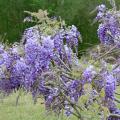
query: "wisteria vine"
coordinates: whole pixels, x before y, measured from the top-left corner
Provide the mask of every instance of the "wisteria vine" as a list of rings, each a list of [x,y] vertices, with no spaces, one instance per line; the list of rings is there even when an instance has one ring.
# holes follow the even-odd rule
[[[10,94],[17,90],[21,89],[32,94],[34,101],[37,101],[38,96],[44,98],[46,109],[49,111],[53,111],[59,115],[63,109],[67,116],[73,115],[82,120],[93,119],[96,115],[97,119],[104,120],[106,119],[111,120],[120,120],[120,111],[116,103],[119,103],[119,101],[116,97],[116,90],[120,83],[120,76],[119,74],[120,70],[119,63],[111,64],[104,61],[104,57],[106,54],[101,56],[96,62],[93,58],[94,63],[84,58],[78,59],[78,46],[81,39],[81,35],[76,26],[67,26],[61,19],[57,18],[49,18],[46,13],[46,11],[41,11],[41,10],[37,13],[31,13],[32,18],[33,16],[32,23],[35,19],[37,25],[30,28],[26,29],[23,35],[22,39],[20,43],[16,43],[11,46],[8,46],[2,43],[0,45],[0,91],[5,93]],[[101,5],[97,7],[98,13],[96,18],[100,23],[98,30],[98,36],[100,39],[101,43],[108,47],[113,47],[119,49],[120,41],[119,43],[120,33],[120,23],[119,16],[120,12],[115,9],[108,10],[105,5]],[[40,18],[39,16],[40,11],[42,16]],[[95,113],[96,109],[98,111]],[[113,50],[112,49],[109,53]]]

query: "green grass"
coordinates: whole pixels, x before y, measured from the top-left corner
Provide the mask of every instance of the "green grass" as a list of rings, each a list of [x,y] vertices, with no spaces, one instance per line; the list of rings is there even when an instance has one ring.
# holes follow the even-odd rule
[[[63,115],[60,115],[59,117],[52,113],[48,114],[45,110],[44,104],[41,104],[44,102],[40,99],[39,99],[36,105],[34,105],[32,99],[31,95],[27,94],[27,95],[22,94],[19,100],[19,102],[18,106],[14,105],[16,104],[16,98],[18,94],[19,93],[15,93],[11,95],[10,96],[5,98],[4,100],[0,99],[0,120],[78,120],[74,117],[72,117],[68,118]],[[117,89],[118,94],[120,90],[120,89]],[[119,109],[120,107],[120,102],[118,105]],[[120,96],[118,96],[116,97],[120,99]]]
[[[46,112],[43,104],[41,104],[42,102],[40,99],[35,106],[33,103],[32,98],[30,95],[23,95],[20,97],[18,106],[15,105],[16,101],[16,98],[17,94],[13,94],[8,97],[7,97],[2,101],[4,102],[0,101],[0,120],[76,120],[76,119],[72,117],[73,118],[68,118],[62,115],[59,117],[56,116],[52,113],[49,114]]]

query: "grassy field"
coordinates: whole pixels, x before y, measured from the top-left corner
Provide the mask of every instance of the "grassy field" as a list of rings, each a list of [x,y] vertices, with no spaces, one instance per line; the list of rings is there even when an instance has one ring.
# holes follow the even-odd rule
[[[66,117],[63,115],[59,116],[59,117],[54,115],[53,113],[48,114],[45,110],[44,105],[40,103],[43,103],[42,100],[38,100],[37,104],[35,106],[33,103],[32,98],[29,94],[27,95],[21,95],[21,97],[20,97],[18,106],[15,105],[16,101],[16,96],[17,98],[18,93],[15,93],[11,95],[10,96],[5,98],[3,101],[0,98],[0,120],[77,120],[76,118],[72,117]],[[118,89],[117,91],[119,94],[120,90],[120,89]],[[120,102],[118,105],[120,109]],[[117,98],[120,98],[120,96],[117,96]]]
[[[72,117],[73,118],[66,118],[66,117],[61,115],[60,117],[56,116],[51,113],[49,114],[46,112],[43,104],[40,103],[42,102],[40,99],[36,105],[33,104],[32,97],[29,95],[23,95],[20,97],[19,104],[18,106],[15,105],[16,99],[17,94],[13,94],[10,96],[5,98],[3,102],[1,100],[0,103],[0,120],[76,120],[76,119]]]

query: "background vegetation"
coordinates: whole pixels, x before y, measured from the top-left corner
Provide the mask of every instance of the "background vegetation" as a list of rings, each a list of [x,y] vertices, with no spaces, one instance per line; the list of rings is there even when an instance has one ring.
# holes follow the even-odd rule
[[[80,47],[80,49],[84,49],[92,44],[96,44],[98,43],[96,31],[97,27],[97,23],[92,26],[91,24],[95,16],[95,13],[94,15],[90,15],[90,13],[95,7],[101,3],[105,3],[105,4],[109,5],[107,1],[109,0],[0,0],[0,33],[3,37],[3,35],[11,42],[19,41],[19,39],[20,39],[24,29],[29,26],[31,25],[23,23],[23,20],[25,16],[24,11],[25,10],[32,11],[36,11],[39,9],[47,9],[52,16],[60,16],[64,19],[65,19],[67,24],[75,24],[79,29],[82,35],[84,41]],[[120,1],[116,0],[118,8],[120,4]]]

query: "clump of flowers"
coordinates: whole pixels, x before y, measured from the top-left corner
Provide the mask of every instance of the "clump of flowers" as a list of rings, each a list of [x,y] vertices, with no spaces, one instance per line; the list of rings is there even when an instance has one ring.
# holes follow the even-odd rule
[[[119,73],[116,72],[118,68],[114,67],[116,65],[109,64],[104,61],[92,62],[83,58],[78,59],[78,50],[79,40],[81,40],[80,33],[75,25],[67,26],[64,21],[61,21],[61,19],[55,18],[49,18],[46,11],[39,10],[38,13],[33,13],[27,12],[33,17],[32,22],[37,22],[37,25],[34,26],[25,30],[23,37],[20,43],[17,43],[10,47],[11,46],[0,45],[0,91],[7,93],[11,93],[16,90],[23,89],[23,90],[32,94],[34,102],[36,102],[38,97],[42,97],[44,100],[45,106],[48,111],[53,111],[59,115],[63,109],[67,116],[73,115],[80,119],[84,120],[97,119],[99,120],[112,119],[115,117],[120,120],[119,111],[117,107],[116,102],[118,102],[115,95],[117,87],[119,84]],[[102,19],[102,23],[100,26],[98,32],[101,42],[108,45],[114,44],[118,45],[114,38],[119,30],[115,22],[111,28],[110,20],[114,15],[114,11],[111,10],[109,20],[106,16],[107,8],[103,5],[98,6],[99,14],[102,14],[99,18],[97,14],[97,19]],[[110,42],[107,38],[107,35],[112,36]],[[101,26],[102,26],[110,26],[100,30]],[[115,25],[115,30],[113,29]],[[104,16],[105,22],[103,19]],[[101,60],[101,56],[99,59]],[[117,10],[115,14],[116,15]]]
[[[118,45],[119,47],[120,41],[120,26],[119,22],[120,16],[120,11],[117,11],[114,6],[113,9],[107,9],[106,6],[102,4],[103,5],[99,5],[97,9],[98,9],[98,13],[96,18],[101,24],[99,25],[98,32],[98,36],[101,42],[102,43],[108,45]]]

